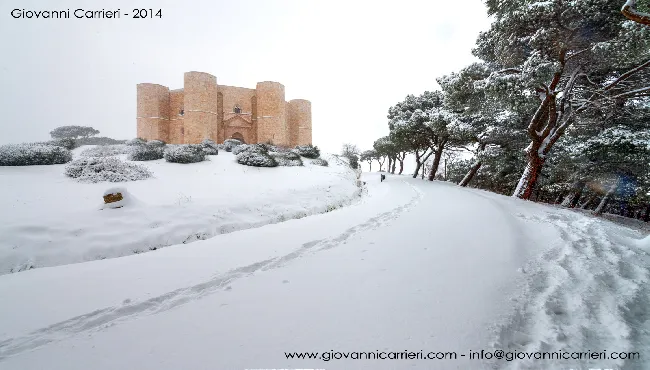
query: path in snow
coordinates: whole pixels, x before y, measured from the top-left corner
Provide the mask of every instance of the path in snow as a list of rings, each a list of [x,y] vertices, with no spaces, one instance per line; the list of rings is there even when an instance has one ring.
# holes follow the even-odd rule
[[[286,360],[285,352],[457,351],[459,355],[482,350],[593,350],[638,350],[649,343],[644,325],[647,318],[647,253],[625,246],[630,237],[581,215],[444,184],[394,177],[381,184],[374,175],[369,179],[369,195],[359,204],[329,213],[216,237],[209,240],[130,257],[29,271],[0,277],[0,318],[12,318],[0,326],[0,369],[64,368],[69,369],[111,369],[120,368],[165,369],[324,368],[328,369],[461,368],[545,368],[569,365],[578,368],[586,363],[477,362],[466,357],[455,360]],[[621,368],[643,368],[641,363],[624,363]]]

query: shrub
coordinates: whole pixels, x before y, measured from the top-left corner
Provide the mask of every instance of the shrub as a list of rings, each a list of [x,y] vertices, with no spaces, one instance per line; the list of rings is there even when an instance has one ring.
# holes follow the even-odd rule
[[[187,144],[183,145],[171,145],[166,148],[164,152],[164,157],[167,162],[178,163],[185,163],[183,164],[200,162],[205,160],[205,153],[201,145],[191,144]]]
[[[65,175],[76,179],[81,182],[88,182],[95,183],[105,181],[114,182],[118,182],[142,180],[151,177],[151,172],[145,167],[140,165],[124,162],[114,157],[109,157],[105,158],[99,157],[90,157],[86,158],[81,158],[71,162],[66,166]]]
[[[312,165],[323,166],[328,166],[328,162],[326,160],[319,158],[309,161]]]
[[[319,157],[320,155],[320,151],[317,146],[313,146],[310,144],[311,145],[297,146],[295,147],[295,151],[300,155],[307,158],[314,159]]]
[[[161,145],[152,141],[142,145],[134,145],[132,146],[129,154],[128,159],[132,161],[146,161],[162,159],[164,155],[165,145],[164,143]]]
[[[147,141],[146,144],[148,146],[160,148],[165,146],[167,144],[163,141],[159,140],[150,140],[152,141]]]
[[[237,155],[236,159],[239,164],[250,166],[259,167],[274,167],[278,166],[278,162],[271,156],[265,152],[258,152],[251,150],[247,150],[242,152]]]
[[[279,166],[302,166],[303,162],[298,154],[291,152],[284,152],[280,153],[276,152],[270,153],[270,154],[277,162]]]
[[[80,155],[83,157],[104,157],[115,156],[125,154],[129,154],[129,148],[125,145],[121,144],[119,145],[101,145],[83,150]]]
[[[253,152],[258,153],[268,153],[268,151],[267,147],[263,144],[242,144],[232,149],[232,153],[236,155],[237,155],[245,151]]]
[[[206,156],[207,155],[218,155],[218,149],[217,145],[214,141],[209,139],[205,139],[201,144],[203,150]]]
[[[44,144],[9,144],[0,146],[0,166],[15,166],[42,165],[63,164],[72,160],[72,156],[69,150],[64,147]]]
[[[118,140],[106,137],[91,137],[83,138],[83,137],[75,140],[75,146],[78,147],[84,145],[110,145],[125,144],[128,140]]]
[[[270,147],[269,145],[269,151],[280,153],[292,152],[291,151],[293,150],[291,148],[280,146],[275,145],[271,145]]]
[[[358,161],[359,157],[353,154],[349,154],[351,155],[345,156],[343,157],[348,158],[349,162],[349,166],[353,169],[358,169],[359,166]]]
[[[224,148],[227,152],[231,152],[231,150],[235,147],[243,144],[243,142],[239,140],[235,139],[228,139],[224,141],[223,146],[224,144]]]
[[[133,146],[144,145],[146,142],[146,140],[139,138],[134,138],[134,139],[127,141],[126,144],[128,146]]]
[[[70,138],[59,138],[61,139],[56,139],[52,140],[48,143],[47,144],[60,147],[70,150],[74,149],[76,144],[74,139]]]

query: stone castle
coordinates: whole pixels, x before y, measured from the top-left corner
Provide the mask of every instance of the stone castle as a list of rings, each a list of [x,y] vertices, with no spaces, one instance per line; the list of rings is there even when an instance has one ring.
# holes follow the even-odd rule
[[[216,77],[202,72],[185,72],[184,77],[184,88],[175,90],[157,84],[143,83],[137,85],[137,137],[149,140],[161,140],[171,144],[195,144],[207,139],[220,143],[229,138],[239,139],[246,143],[271,143],[284,146],[306,145],[312,143],[311,104],[308,100],[297,99],[285,102],[285,86],[276,82],[258,82],[255,89],[218,85]]]

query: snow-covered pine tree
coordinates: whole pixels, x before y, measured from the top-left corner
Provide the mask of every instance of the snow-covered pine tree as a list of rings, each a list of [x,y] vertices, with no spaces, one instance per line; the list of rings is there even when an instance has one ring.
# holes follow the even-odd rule
[[[490,80],[496,83],[512,83],[526,88],[512,88],[512,94],[520,94],[538,102],[537,110],[530,118],[527,130],[530,142],[526,150],[528,163],[512,196],[529,199],[549,153],[555,144],[580,115],[596,107],[634,99],[639,96],[647,95],[649,91],[647,70],[650,65],[650,28],[627,19],[621,14],[620,5],[608,0],[577,0],[570,2],[559,0],[487,0],[488,13],[495,19],[490,29],[479,36],[474,54],[499,70],[491,75]]]

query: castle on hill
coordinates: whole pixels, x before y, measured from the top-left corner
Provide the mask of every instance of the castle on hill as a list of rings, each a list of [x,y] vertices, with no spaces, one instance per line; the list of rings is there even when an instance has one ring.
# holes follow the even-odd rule
[[[219,143],[231,138],[238,139],[246,143],[271,143],[284,146],[306,145],[312,143],[311,104],[309,100],[297,99],[285,101],[285,89],[282,84],[275,82],[258,82],[255,89],[218,85],[216,77],[204,72],[185,72],[184,77],[184,89],[171,90],[159,84],[143,83],[137,85],[137,137],[149,140],[161,140],[171,144],[196,144],[207,138]]]

